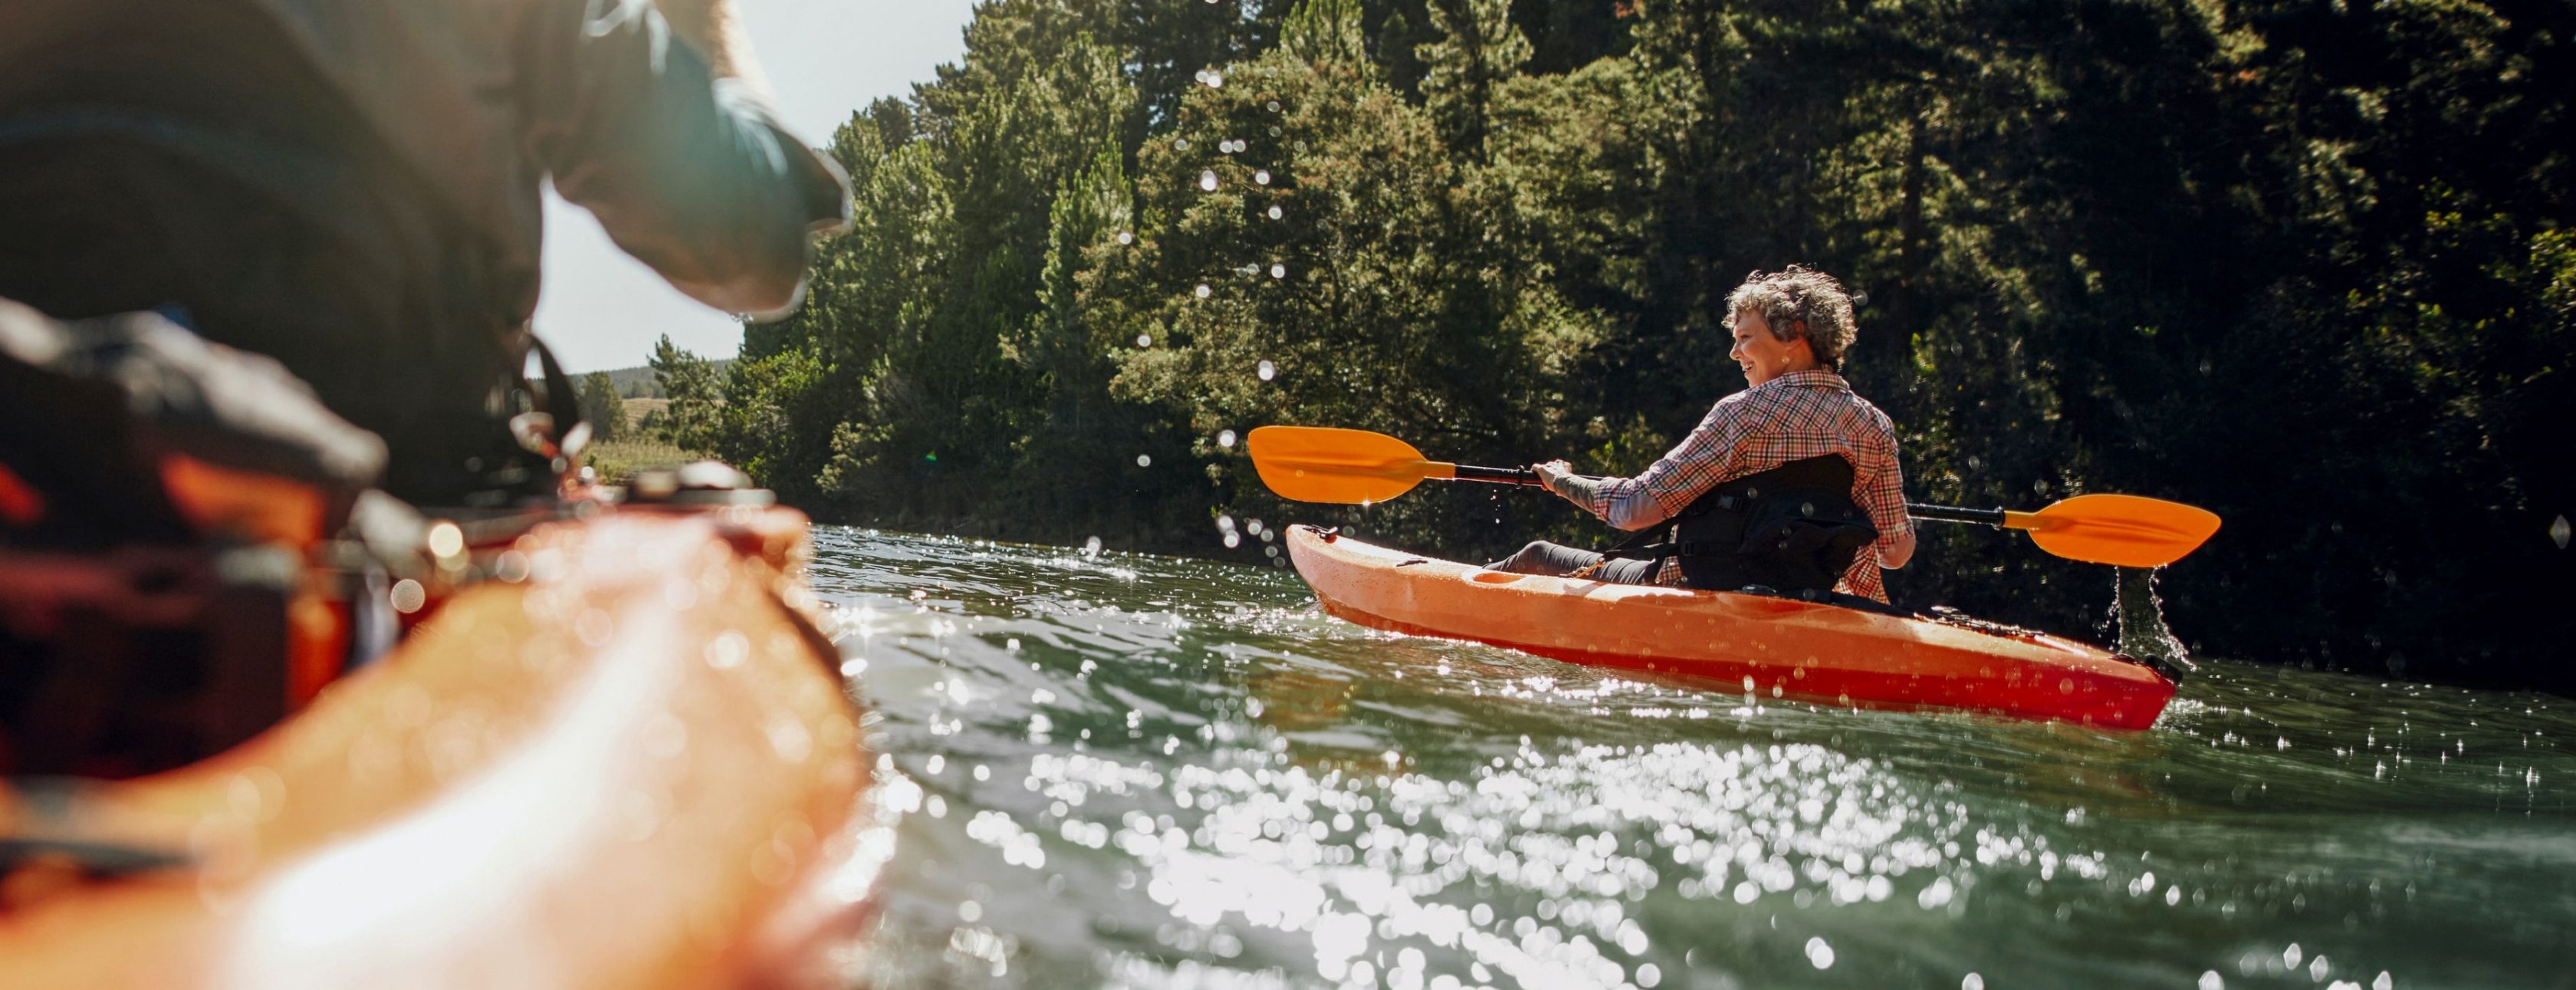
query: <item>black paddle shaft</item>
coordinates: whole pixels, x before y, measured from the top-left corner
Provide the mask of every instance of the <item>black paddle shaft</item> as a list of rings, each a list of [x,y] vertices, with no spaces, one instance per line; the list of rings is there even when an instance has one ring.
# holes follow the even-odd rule
[[[1544,487],[1536,472],[1528,469],[1482,467],[1467,465],[1454,465],[1456,480]]]
[[[2005,509],[1977,509],[1908,503],[1906,509],[1909,516],[1929,520],[1981,524],[2000,527],[2006,522]],[[1485,467],[1460,464],[1454,466],[1456,480],[1544,487],[1536,472],[1528,469]]]

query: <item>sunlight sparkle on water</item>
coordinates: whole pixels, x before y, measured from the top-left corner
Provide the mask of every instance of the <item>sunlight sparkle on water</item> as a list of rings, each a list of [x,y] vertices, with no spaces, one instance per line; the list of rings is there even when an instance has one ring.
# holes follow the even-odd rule
[[[2491,985],[2546,985],[2568,859],[2542,825],[2569,811],[2568,717],[2553,700],[2210,663],[2154,731],[2134,735],[1958,715],[1855,711],[1743,693],[1740,682],[1687,688],[1475,645],[1366,631],[1322,613],[1280,558],[1243,553],[1252,566],[1022,547],[817,526],[814,577],[832,631],[881,721],[868,737],[923,787],[890,878],[887,939],[923,950],[878,955],[876,985],[979,985],[988,966],[1063,974],[1066,985],[1286,987],[1356,983],[1424,990],[1472,987],[1841,985],[1970,990],[2026,986],[2295,986],[2390,990],[2471,950],[2504,977]],[[1272,524],[1208,509],[1222,543],[1277,553],[1287,524],[1318,519],[1291,507]],[[900,978],[911,958],[961,970]],[[2314,825],[2281,831],[2283,813]]]

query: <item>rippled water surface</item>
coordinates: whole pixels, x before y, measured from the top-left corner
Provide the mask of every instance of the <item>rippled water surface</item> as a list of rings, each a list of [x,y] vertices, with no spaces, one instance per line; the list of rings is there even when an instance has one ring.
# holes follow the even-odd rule
[[[868,979],[882,987],[1938,987],[2560,987],[2576,985],[2576,714],[2564,700],[2209,662],[2152,731],[2119,734],[1962,715],[1859,712],[1632,679],[1494,648],[1374,632],[1323,615],[1289,571],[824,528],[812,576],[871,717],[893,806],[906,810]]]

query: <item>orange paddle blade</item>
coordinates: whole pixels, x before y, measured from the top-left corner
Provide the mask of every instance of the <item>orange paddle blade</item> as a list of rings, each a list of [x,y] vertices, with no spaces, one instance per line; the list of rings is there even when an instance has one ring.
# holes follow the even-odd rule
[[[2195,506],[2137,496],[2114,494],[2088,494],[2061,501],[2035,513],[2007,513],[2007,527],[2026,530],[2043,550],[2068,559],[2126,567],[2149,568],[2170,564],[2195,550],[2221,527],[2220,516]]]
[[[1290,500],[1342,504],[1367,504],[1384,501],[1409,491],[1427,477],[1451,477],[1454,465],[1426,460],[1415,448],[1396,438],[1368,431],[1317,427],[1269,426],[1253,429],[1246,442],[1259,476],[1274,493]]]

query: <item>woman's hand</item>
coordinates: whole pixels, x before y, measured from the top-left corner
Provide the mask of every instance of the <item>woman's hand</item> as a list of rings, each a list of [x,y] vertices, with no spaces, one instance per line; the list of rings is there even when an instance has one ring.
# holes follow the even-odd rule
[[[1572,474],[1570,463],[1562,458],[1545,462],[1533,464],[1530,469],[1538,475],[1544,487],[1553,492],[1563,494],[1558,484],[1559,480]]]

